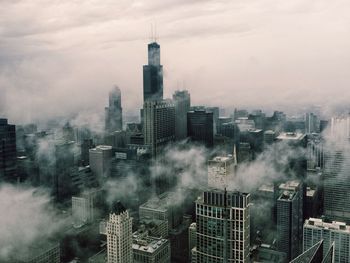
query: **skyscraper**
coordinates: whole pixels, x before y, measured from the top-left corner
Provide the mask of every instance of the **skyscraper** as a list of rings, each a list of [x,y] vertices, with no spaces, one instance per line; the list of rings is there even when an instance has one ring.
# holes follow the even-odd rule
[[[327,256],[334,245],[334,251],[333,251],[335,263],[346,263],[350,262],[350,226],[346,225],[345,223],[341,222],[334,221],[330,223],[325,222],[321,219],[309,218],[311,219],[306,220],[304,225],[303,246],[304,251],[305,251],[323,239],[323,254]]]
[[[122,115],[121,96],[121,92],[119,88],[120,87],[115,86],[112,91],[109,92],[109,107],[105,107],[105,126],[106,132],[111,132],[119,130],[122,130]]]
[[[106,227],[107,235],[107,263],[133,263],[132,244],[132,218],[130,217],[128,212],[120,202],[117,202],[114,206],[112,211],[109,216],[109,220]]]
[[[150,145],[152,154],[155,158],[165,145],[169,142],[174,140],[175,136],[175,109],[174,105],[171,101],[163,100],[161,101],[145,101],[144,104],[144,128],[143,128],[145,144]]]
[[[350,168],[350,145],[349,141],[350,135],[350,117],[332,118],[331,125],[331,133],[326,143],[325,148],[324,186],[324,213],[328,219],[350,223],[350,182],[349,178]]]
[[[188,91],[184,90],[182,91],[176,91],[173,95],[173,101],[175,105],[175,138],[178,140],[182,140],[186,138],[187,136],[187,113],[190,109],[190,95]]]
[[[194,250],[197,263],[207,262],[216,263],[228,262],[245,263],[250,262],[250,251],[250,194],[237,192],[228,192],[217,190],[207,190],[196,200],[196,215],[197,233],[196,247]]]
[[[17,156],[16,149],[16,132],[15,125],[9,125],[7,119],[0,119],[0,180],[11,181],[16,181],[16,168],[17,170],[16,163]]]
[[[160,46],[157,42],[153,42],[148,45],[148,65],[143,65],[143,86],[144,102],[150,100],[163,100],[163,67],[160,63]]]
[[[288,182],[279,186],[279,190],[281,191],[281,194],[277,200],[277,232],[278,236],[277,245],[278,250],[287,254],[287,259],[289,260],[293,259],[299,255],[301,251],[302,234],[303,226],[303,190],[302,185],[300,181],[288,181]]]
[[[90,167],[93,173],[97,178],[99,180],[101,180],[101,178],[105,178],[109,176],[111,160],[112,160],[112,147],[107,145],[100,145],[95,148],[89,150],[89,159]]]
[[[206,146],[208,147],[212,147],[214,142],[214,129],[213,112],[207,112],[204,110],[197,110],[193,111],[189,111],[187,114],[187,133],[188,137],[190,137],[192,141],[202,143]]]

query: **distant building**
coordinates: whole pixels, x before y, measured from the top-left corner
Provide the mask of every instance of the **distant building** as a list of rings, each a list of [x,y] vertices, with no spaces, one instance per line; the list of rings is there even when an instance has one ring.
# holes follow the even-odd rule
[[[350,262],[350,226],[342,222],[335,221],[328,223],[321,219],[311,218],[306,220],[304,226],[303,243],[303,247],[304,251],[310,248],[323,239],[323,253],[325,256],[329,254],[332,249],[332,246],[334,246],[334,263],[341,263]]]
[[[269,145],[273,143],[274,142],[276,137],[276,133],[275,132],[271,130],[268,130],[264,132],[264,143],[265,145]]]
[[[99,145],[94,148],[89,150],[89,159],[90,167],[94,175],[100,180],[109,176],[110,166],[110,165],[112,158],[112,148],[111,146],[103,145]]]
[[[288,261],[289,260],[293,259],[300,254],[301,250],[302,235],[303,227],[303,187],[300,181],[294,180],[296,181],[289,181],[279,186],[279,190],[281,193],[277,201],[277,232],[278,238],[277,243],[277,247],[279,251],[286,253]]]
[[[93,140],[91,139],[84,139],[81,145],[81,161],[82,165],[89,165],[89,150],[93,148],[94,148]]]
[[[133,241],[132,245],[133,255],[133,263],[170,263],[171,253],[169,240],[166,239],[149,236],[146,231],[142,232],[143,231],[138,231],[133,234]]]
[[[144,120],[144,142],[146,145],[150,145],[152,154],[155,158],[159,154],[166,145],[168,143],[175,139],[175,108],[174,104],[170,101],[163,100],[165,101],[144,101],[144,110],[143,114]]]
[[[144,102],[151,100],[163,100],[163,67],[160,63],[160,46],[157,42],[153,42],[148,45],[148,65],[143,65],[143,94]]]
[[[247,263],[250,262],[250,199],[250,195],[246,193],[234,192],[226,192],[219,190],[209,190],[203,192],[203,195],[196,200],[196,213],[197,235],[196,247],[192,251],[193,255],[192,259],[195,259],[197,263],[212,262],[212,263],[231,262]]]
[[[196,235],[197,227],[195,222],[193,222],[188,229],[189,245],[189,258],[191,259],[192,257],[191,252],[194,247],[196,247],[196,239],[197,239]]]
[[[214,142],[214,124],[213,113],[211,112],[207,112],[204,110],[197,110],[195,111],[191,111],[187,113],[187,131],[188,137],[190,137],[192,141],[196,142],[201,143],[208,147],[212,147]]]
[[[7,119],[0,119],[0,180],[2,181],[15,182],[17,179],[16,171],[17,167],[16,160],[17,162],[16,143],[16,129],[15,125],[9,125]]]
[[[287,143],[291,145],[298,146],[306,147],[307,143],[307,139],[305,134],[301,133],[289,132],[283,132],[278,135],[276,139],[278,141]]]
[[[182,90],[184,91],[176,91],[173,95],[173,101],[175,105],[175,138],[178,140],[182,140],[186,138],[187,136],[187,113],[190,109],[191,100],[190,99],[190,95],[188,91],[186,90]]]
[[[109,107],[105,107],[105,126],[106,132],[113,132],[118,130],[122,130],[123,126],[122,117],[121,94],[119,87],[115,86],[111,92],[110,90],[109,97]]]
[[[237,160],[231,155],[232,156],[222,157],[218,156],[208,161],[208,186],[211,187],[223,190],[229,187],[229,185],[233,183],[233,181],[237,164]]]
[[[37,245],[39,244],[34,244],[28,248],[28,252],[21,256],[21,258],[16,260],[11,261],[11,262],[20,263],[60,263],[60,244],[58,243],[54,243],[48,242],[48,243]]]
[[[88,223],[92,222],[95,218],[96,214],[96,206],[95,208],[97,196],[99,194],[99,190],[95,189],[94,189],[83,193],[81,196],[73,196],[72,199],[72,214],[74,222],[74,227],[80,227],[85,224]]]
[[[305,131],[307,134],[318,133],[320,132],[320,121],[316,114],[310,113],[306,113],[305,116]]]
[[[72,192],[72,183],[71,172],[75,165],[75,161],[74,150],[75,145],[74,141],[59,141],[55,143],[55,170],[53,183],[54,183],[53,187],[54,195],[57,201],[68,200],[71,198]]]
[[[107,238],[107,263],[133,263],[132,242],[132,219],[127,211],[120,202],[119,202],[114,205],[113,210],[109,215],[109,219],[106,226]]]

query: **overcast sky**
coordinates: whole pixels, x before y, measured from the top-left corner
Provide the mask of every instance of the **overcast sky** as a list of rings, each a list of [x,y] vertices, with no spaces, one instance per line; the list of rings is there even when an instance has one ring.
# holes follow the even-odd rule
[[[350,0],[223,0],[219,1],[199,0],[43,0],[0,0],[0,116],[8,117],[13,122],[26,122],[83,112],[102,113],[107,101],[108,92],[115,83],[121,88],[124,113],[136,112],[136,108],[142,107],[142,65],[147,63],[147,49],[152,23],[157,25],[158,41],[161,46],[161,59],[164,69],[164,92],[166,97],[170,97],[174,90],[186,88],[190,91],[193,104],[205,104],[229,107],[242,106],[276,108],[300,107],[305,104],[318,105],[324,108],[340,103],[350,103]]]

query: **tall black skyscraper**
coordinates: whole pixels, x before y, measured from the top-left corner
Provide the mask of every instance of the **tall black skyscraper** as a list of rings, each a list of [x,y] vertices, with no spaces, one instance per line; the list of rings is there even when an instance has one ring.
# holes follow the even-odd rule
[[[16,148],[16,132],[15,125],[9,125],[7,119],[0,119],[0,180],[12,181],[16,181],[16,168],[17,170],[16,163],[17,159]]]
[[[148,65],[143,65],[143,83],[144,101],[153,100],[163,100],[163,68],[160,64],[160,46],[157,42],[153,42],[148,45]]]
[[[105,124],[106,132],[113,132],[118,130],[122,130],[122,115],[121,96],[121,92],[120,90],[116,85],[111,92],[110,90],[109,97],[109,107],[105,107]]]
[[[208,147],[212,147],[213,146],[214,138],[213,129],[214,131],[213,112],[207,112],[204,110],[196,110],[194,111],[189,111],[187,114],[187,136],[191,138],[191,140],[197,142],[202,143]]]

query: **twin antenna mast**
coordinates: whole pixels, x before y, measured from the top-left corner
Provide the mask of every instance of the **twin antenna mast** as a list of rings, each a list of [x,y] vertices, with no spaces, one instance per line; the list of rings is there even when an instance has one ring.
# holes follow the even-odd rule
[[[151,23],[150,37],[148,38],[150,38],[150,42],[157,42],[157,40],[159,37],[157,31],[157,26],[155,22],[153,23]]]

